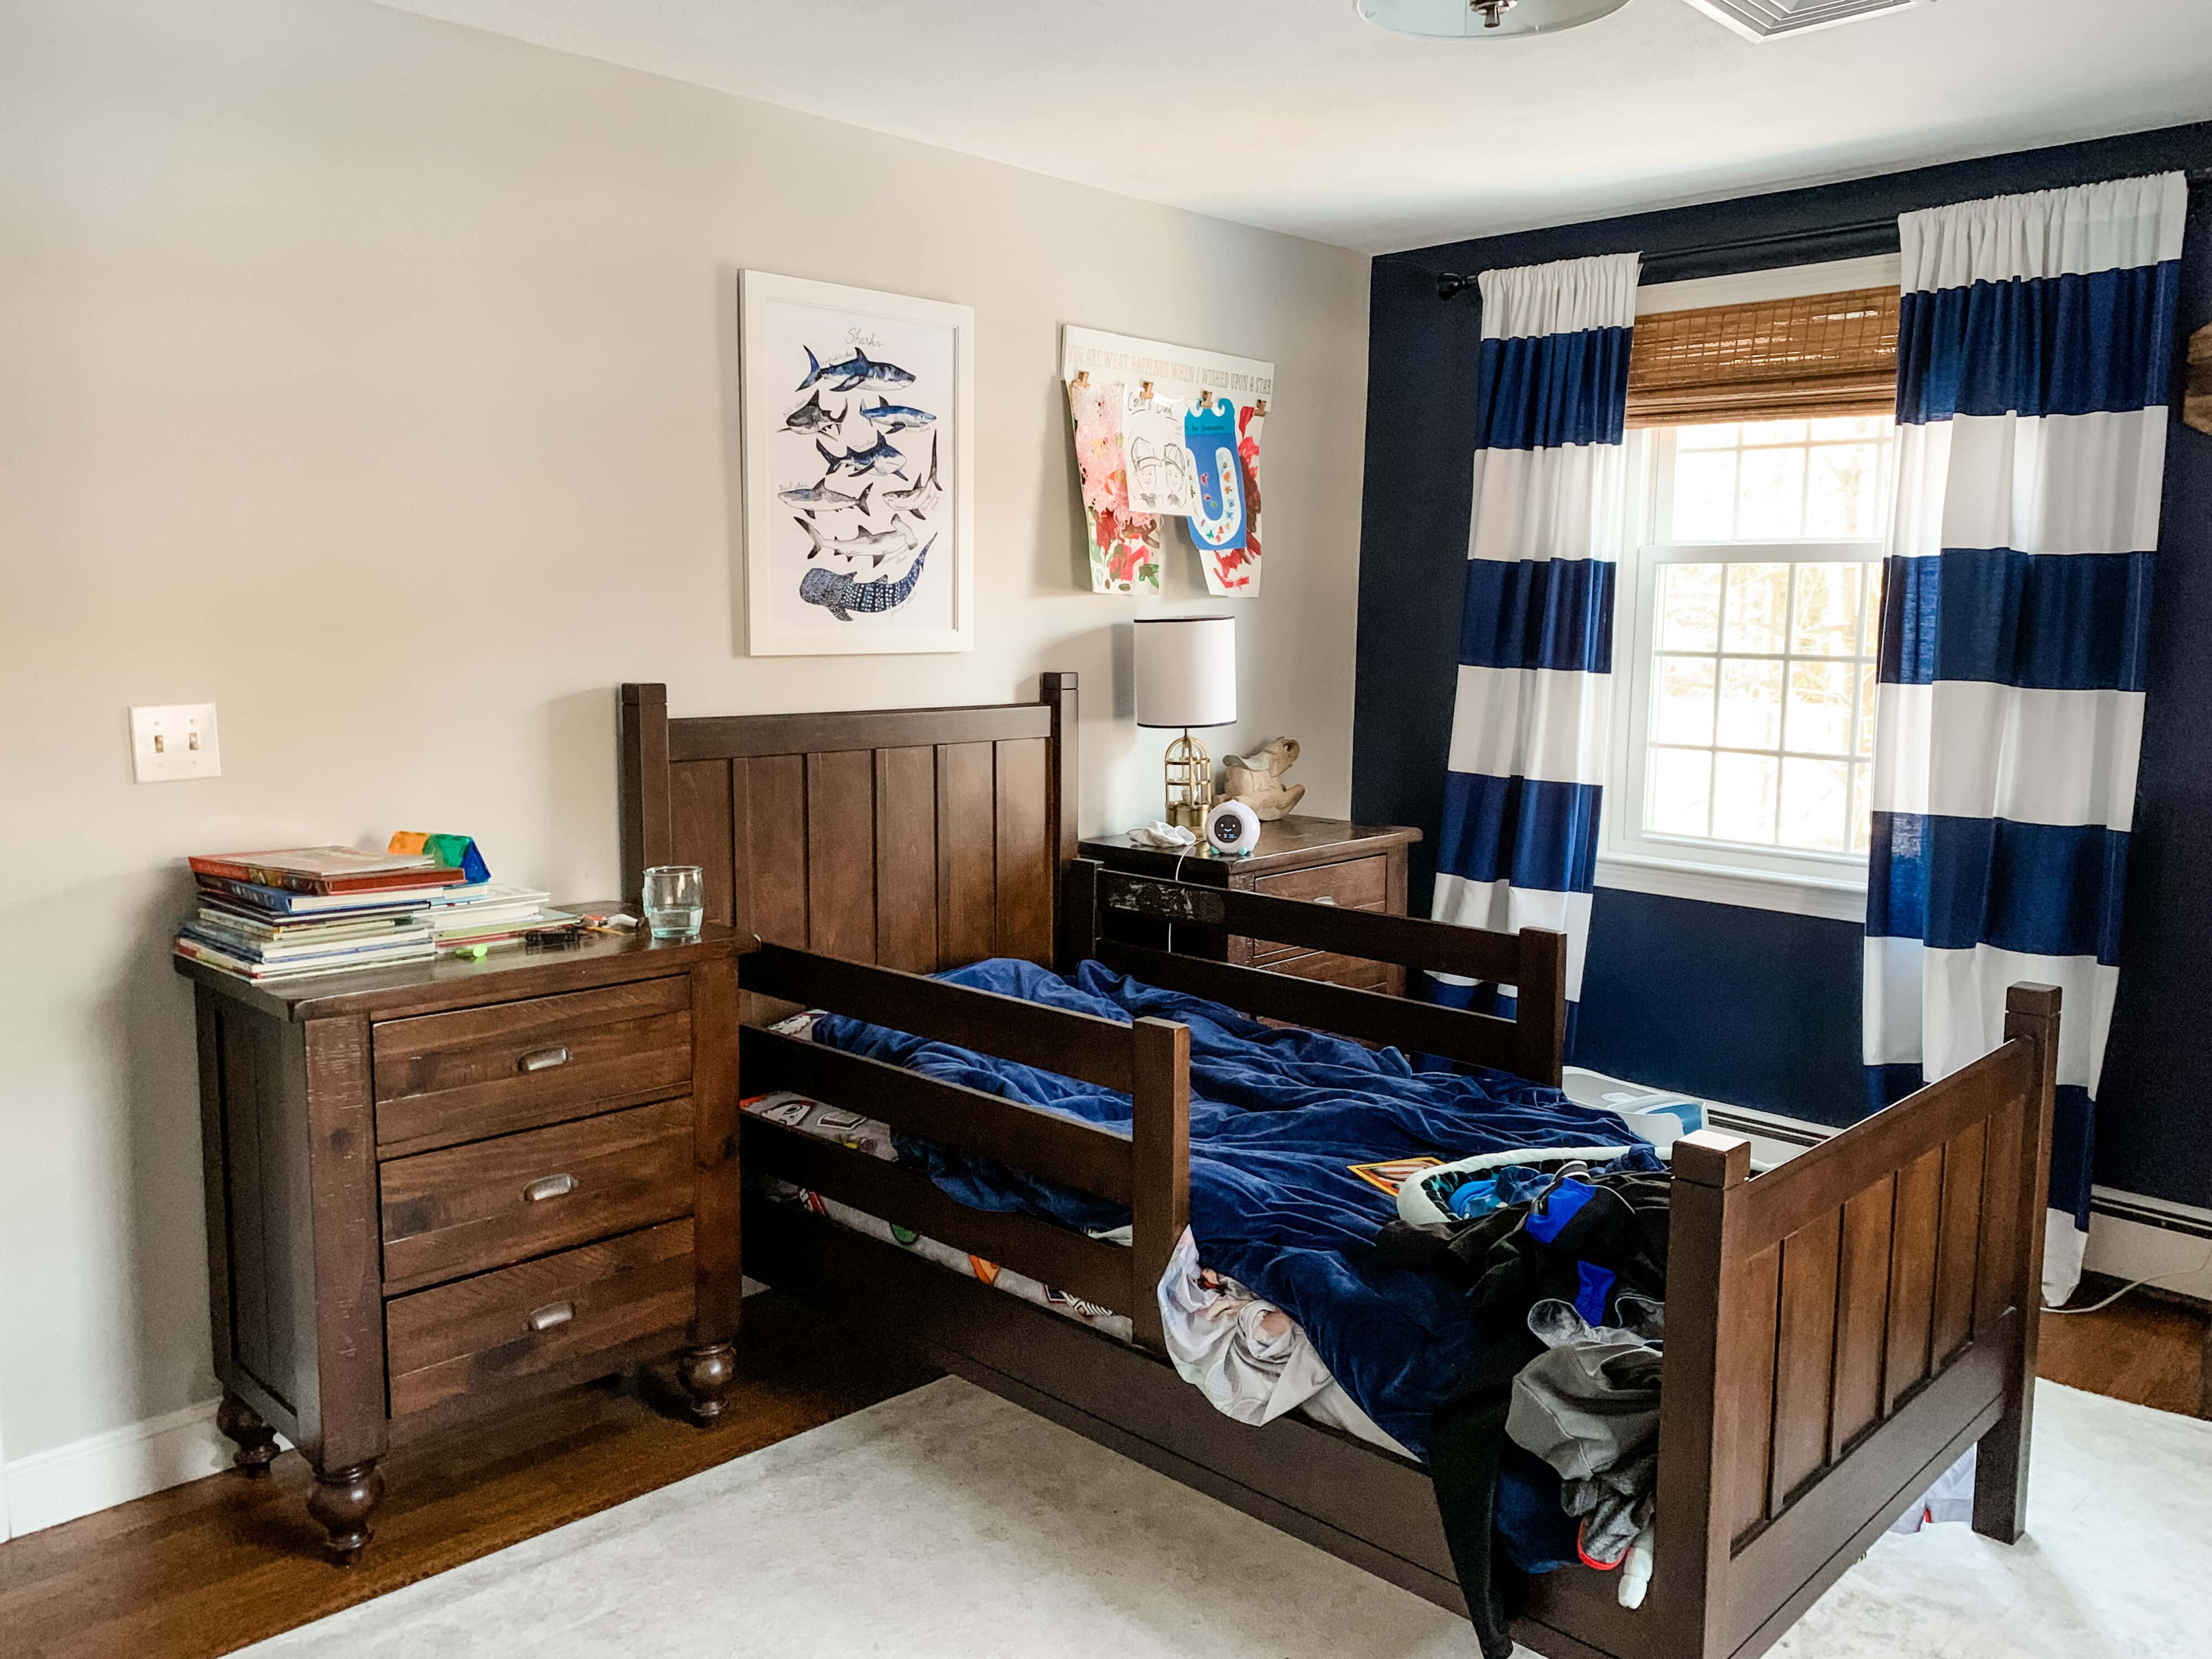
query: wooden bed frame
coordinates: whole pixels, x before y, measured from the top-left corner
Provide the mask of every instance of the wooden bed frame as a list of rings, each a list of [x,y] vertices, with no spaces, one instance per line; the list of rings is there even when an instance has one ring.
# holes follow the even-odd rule
[[[1564,1025],[1564,940],[1536,929],[1510,936],[1109,872],[1075,857],[1076,676],[1047,673],[1038,702],[976,708],[669,720],[662,686],[622,689],[624,884],[651,863],[703,865],[710,913],[762,940],[741,962],[743,1091],[788,1087],[1132,1207],[1134,1248],[1116,1247],[1036,1219],[963,1207],[920,1175],[748,1116],[741,1127],[744,1167],[778,1176],[1132,1316],[1134,1347],[788,1206],[751,1205],[743,1220],[745,1269],[919,1346],[947,1369],[1445,1607],[1464,1612],[1429,1482],[1419,1465],[1296,1417],[1253,1427],[1219,1414],[1162,1358],[1155,1285],[1188,1215],[1188,1031],[1158,1019],[1126,1026],[919,977],[996,953],[1068,967],[1083,957],[1261,1015],[1559,1080]],[[1745,1139],[1706,1131],[1675,1149],[1655,1572],[1645,1606],[1622,1610],[1613,1577],[1576,1566],[1532,1580],[1513,1634],[1553,1659],[1747,1659],[1766,1649],[1948,1465],[1979,1441],[1974,1528],[2010,1543],[2024,1526],[2059,992],[2024,984],[2009,992],[2005,1042],[1991,1054],[1754,1180]],[[795,1004],[842,1012],[1131,1093],[1133,1130],[1097,1127],[758,1029]],[[1512,1021],[1139,947],[1115,939],[1121,917],[1199,921],[1250,936],[1516,985]]]

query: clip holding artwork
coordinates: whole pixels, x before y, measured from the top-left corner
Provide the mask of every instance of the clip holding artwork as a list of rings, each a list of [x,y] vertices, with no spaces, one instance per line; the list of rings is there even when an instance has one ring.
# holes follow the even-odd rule
[[[741,275],[746,645],[754,655],[963,651],[973,647],[972,441],[973,311],[965,307],[748,271]]]

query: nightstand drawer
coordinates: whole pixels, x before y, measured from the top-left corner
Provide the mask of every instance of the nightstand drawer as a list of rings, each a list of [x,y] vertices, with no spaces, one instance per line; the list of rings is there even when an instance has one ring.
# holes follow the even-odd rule
[[[1292,951],[1266,957],[1255,957],[1255,964],[1266,969],[1309,980],[1328,982],[1354,989],[1382,991],[1389,988],[1389,969],[1386,963],[1329,952]]]
[[[1387,902],[1388,859],[1376,855],[1254,878],[1253,890],[1269,896],[1316,902],[1325,900],[1349,908],[1378,908]]]
[[[679,1332],[692,1317],[695,1300],[692,1223],[687,1218],[393,1300],[386,1304],[390,1409],[394,1419],[425,1410],[470,1392],[550,1372],[641,1339]]]
[[[389,1160],[380,1170],[384,1279],[387,1292],[411,1289],[514,1262],[684,1214],[692,1206],[693,1102],[681,1098],[441,1151]]]
[[[1379,911],[1387,908],[1388,859],[1371,856],[1255,878],[1253,890],[1267,896],[1333,904],[1341,908]],[[1303,953],[1306,948],[1255,939],[1250,958],[1252,965],[1281,969],[1285,960]],[[1308,975],[1304,976],[1336,978],[1335,975]]]
[[[380,1151],[418,1151],[523,1129],[680,1092],[688,1085],[692,1061],[689,976],[678,975],[381,1023],[373,1028],[376,1129]]]

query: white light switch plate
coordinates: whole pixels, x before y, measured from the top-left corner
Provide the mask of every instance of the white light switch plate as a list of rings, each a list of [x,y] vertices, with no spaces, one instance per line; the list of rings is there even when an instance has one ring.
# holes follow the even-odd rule
[[[132,708],[130,711],[135,779],[143,783],[219,776],[221,769],[216,704],[205,703]]]

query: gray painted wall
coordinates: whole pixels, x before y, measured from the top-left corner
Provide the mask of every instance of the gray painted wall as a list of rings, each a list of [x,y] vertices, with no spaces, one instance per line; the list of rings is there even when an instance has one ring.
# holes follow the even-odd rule
[[[184,854],[444,829],[476,834],[498,873],[581,896],[617,884],[612,686],[664,678],[676,714],[994,701],[1033,695],[1038,669],[1074,668],[1085,683],[1084,830],[1121,828],[1158,813],[1159,743],[1131,724],[1126,623],[1140,603],[1088,594],[1056,349],[1063,321],[1275,361],[1280,390],[1267,427],[1267,564],[1264,597],[1241,605],[1245,723],[1214,747],[1295,732],[1315,809],[1347,806],[1369,262],[1360,258],[349,0],[28,0],[0,7],[0,702],[12,720],[0,758],[0,1392],[11,1459],[201,1401],[210,1393],[190,1000],[166,952],[188,896]],[[749,659],[739,653],[734,280],[745,266],[961,301],[978,311],[978,648],[965,656]],[[217,700],[224,777],[134,787],[125,742],[127,704]],[[1171,609],[1203,594],[1187,544],[1171,561]]]

